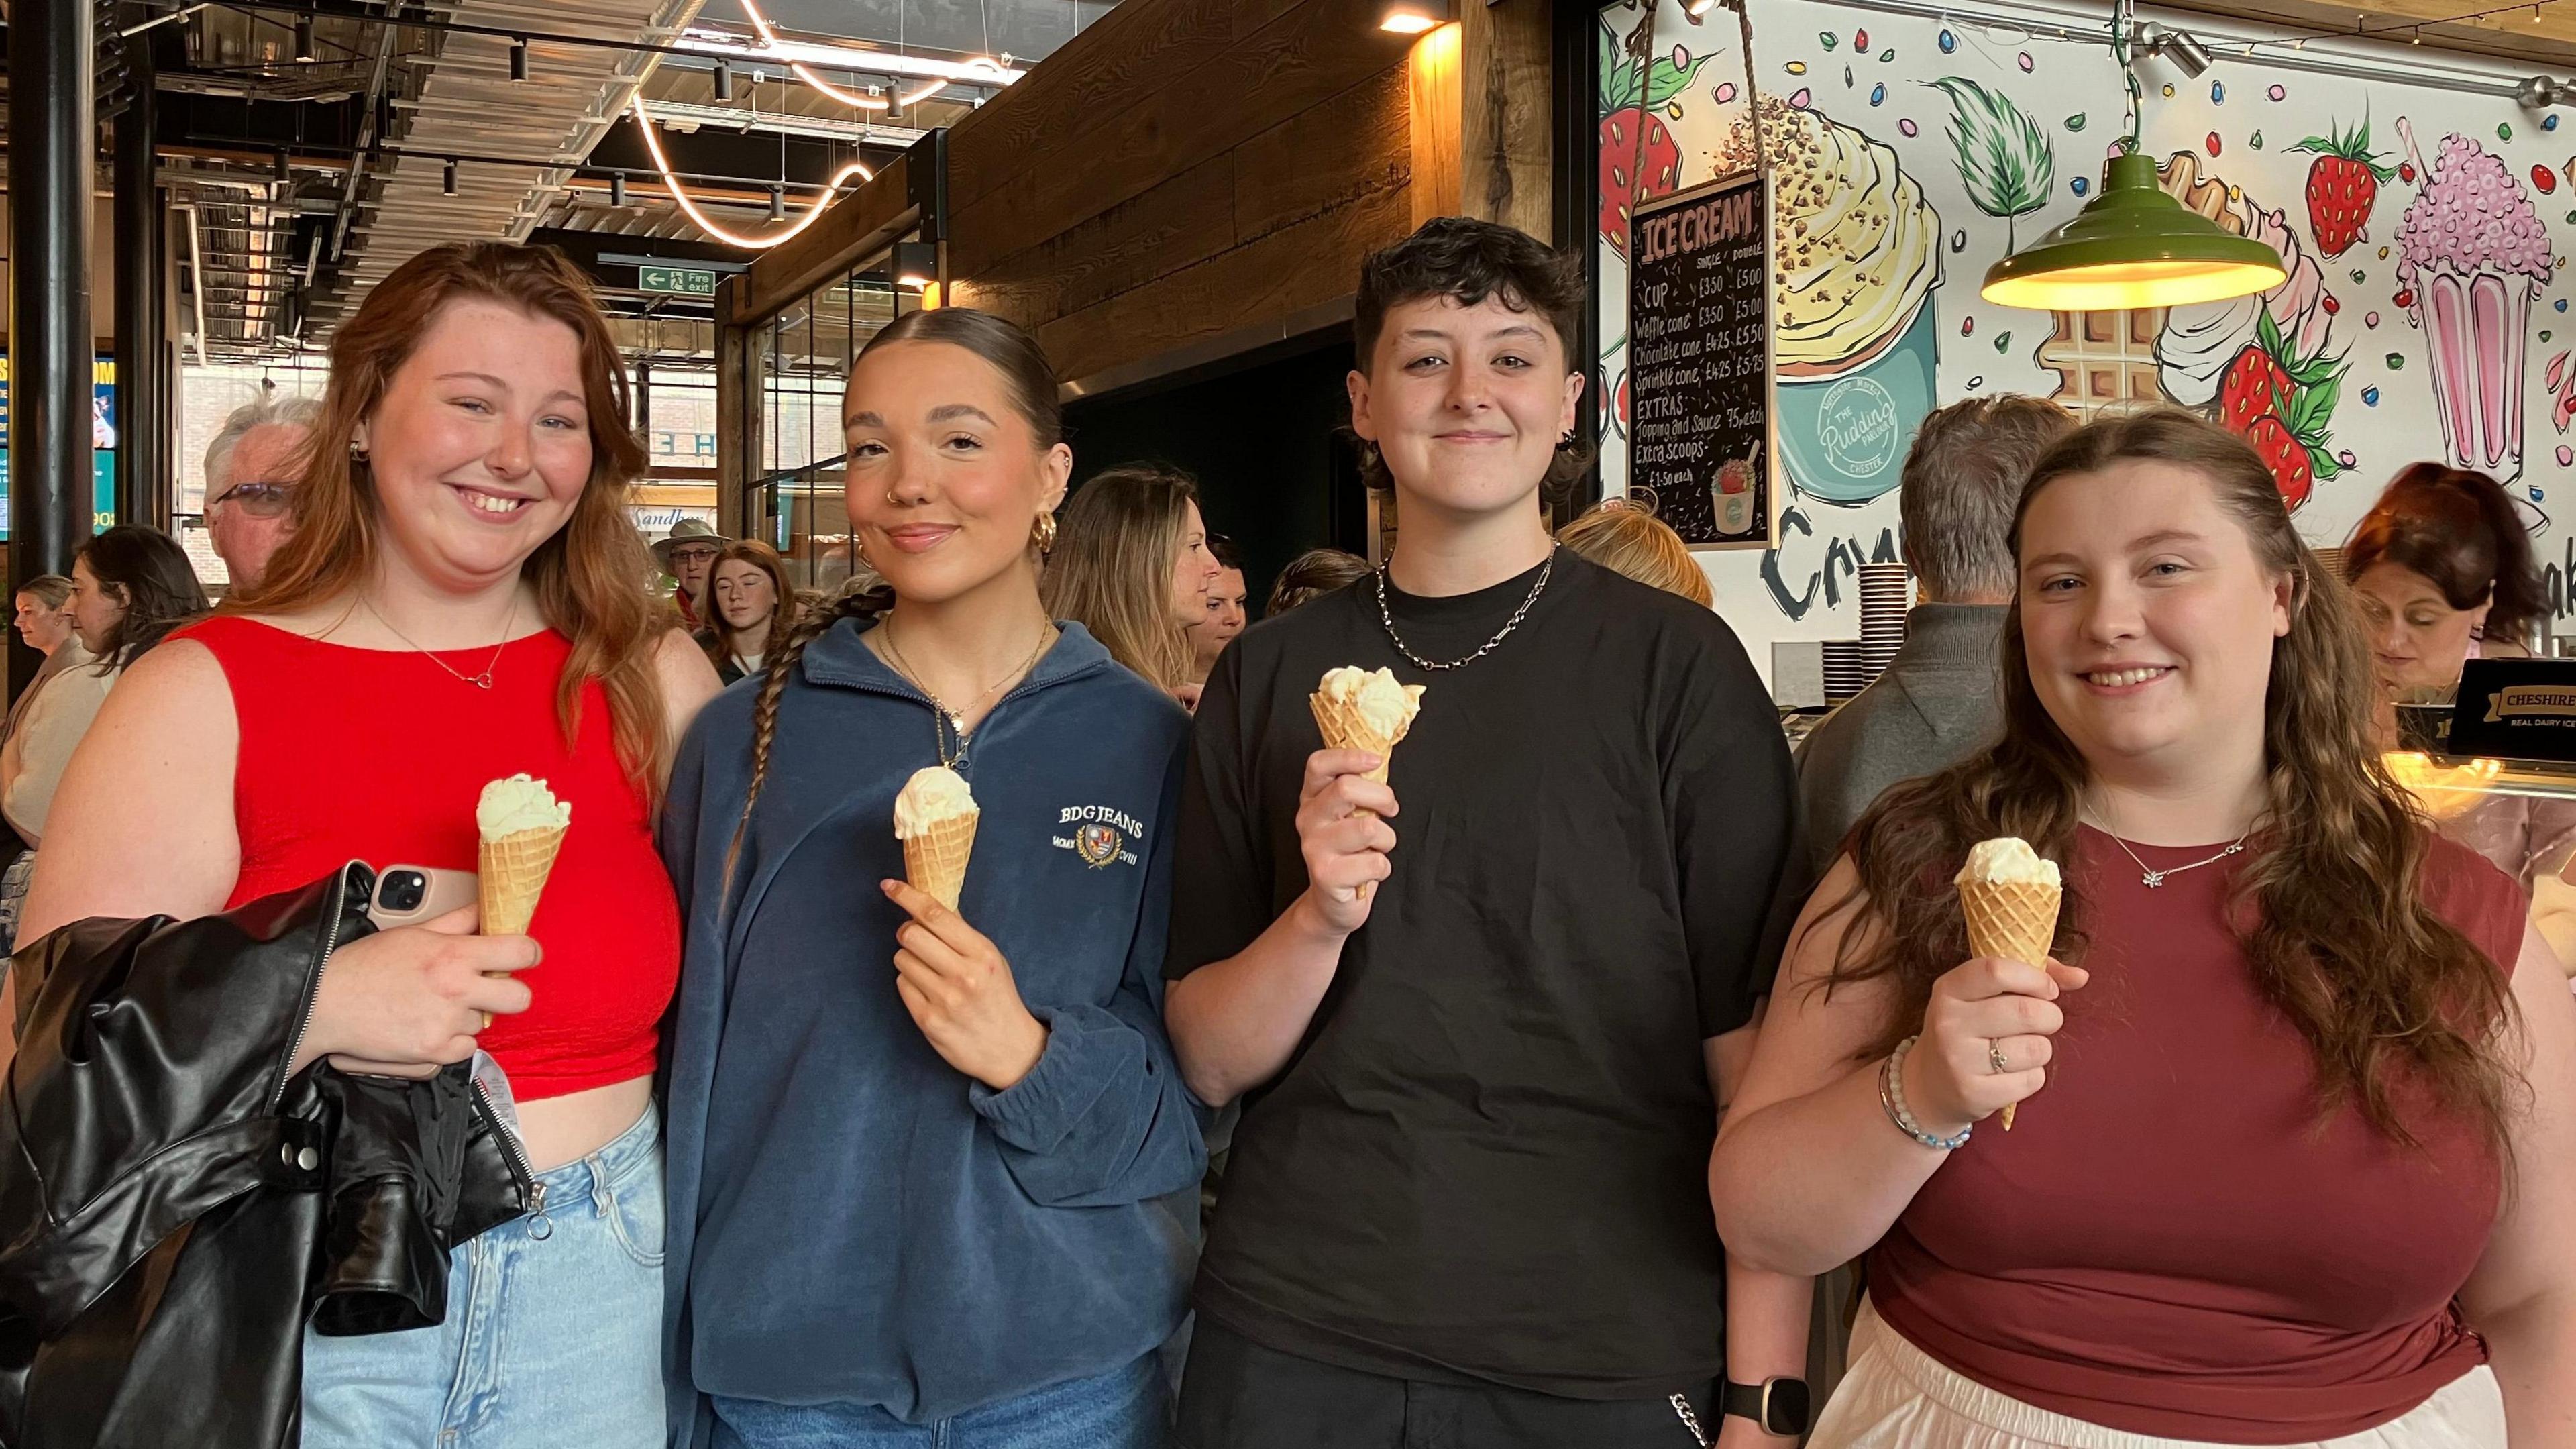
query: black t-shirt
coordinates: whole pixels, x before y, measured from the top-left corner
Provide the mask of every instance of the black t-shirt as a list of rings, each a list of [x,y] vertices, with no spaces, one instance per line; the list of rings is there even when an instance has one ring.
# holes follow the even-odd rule
[[[1403,659],[1381,623],[1373,579],[1251,628],[1219,660],[1198,712],[1180,826],[1168,974],[1175,978],[1247,947],[1307,886],[1294,823],[1305,761],[1322,743],[1307,700],[1326,669],[1383,666],[1429,689],[1409,737],[1392,753],[1394,867],[1286,1070],[1246,1102],[1195,1293],[1202,1312],[1272,1349],[1394,1377],[1503,1385],[1587,1400],[1662,1396],[1721,1373],[1723,1265],[1705,1182],[1715,1123],[1702,1040],[1746,1026],[1775,966],[1803,866],[1793,769],[1774,709],[1737,639],[1716,615],[1559,550],[1550,583],[1519,628],[1467,668],[1427,672]],[[1537,570],[1484,591],[1436,600],[1388,592],[1395,625],[1415,652],[1437,661],[1467,656],[1525,600]]]

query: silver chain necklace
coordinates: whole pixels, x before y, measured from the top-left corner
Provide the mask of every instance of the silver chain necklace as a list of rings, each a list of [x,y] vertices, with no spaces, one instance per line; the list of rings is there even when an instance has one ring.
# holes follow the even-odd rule
[[[1399,653],[1414,665],[1427,671],[1446,671],[1462,668],[1477,661],[1493,650],[1523,622],[1547,586],[1551,576],[1557,547],[1553,546],[1530,592],[1518,608],[1495,634],[1471,654],[1452,662],[1438,662],[1426,659],[1411,650],[1398,633],[1392,619],[1388,601],[1388,573],[1392,556],[1375,571],[1376,599],[1384,629]]]
[[[2241,853],[2252,832],[2252,826],[2222,850],[2204,859],[2163,870],[2152,869],[2111,826],[2106,808],[2101,811],[2103,833],[2122,849],[2142,872],[2142,883],[2149,888],[2159,888],[2169,877],[2216,863]]]
[[[492,657],[478,674],[468,675],[454,668],[432,651],[418,644],[389,622],[363,593],[359,593],[359,601],[375,619],[398,639],[460,681],[489,692],[494,686],[495,669],[510,641],[510,631],[515,623],[516,596],[514,591],[504,625],[501,643],[495,647]]]
[[[954,768],[964,759],[970,743],[964,717],[1011,682],[1025,676],[1053,641],[1056,632],[1051,623],[1041,629],[1036,647],[1022,664],[1007,672],[967,704],[964,710],[953,710],[926,685],[901,654],[890,629],[891,619],[881,625],[888,663],[931,702],[936,716],[934,722],[935,750],[943,767]],[[948,747],[950,732],[955,735],[956,749],[952,755]]]

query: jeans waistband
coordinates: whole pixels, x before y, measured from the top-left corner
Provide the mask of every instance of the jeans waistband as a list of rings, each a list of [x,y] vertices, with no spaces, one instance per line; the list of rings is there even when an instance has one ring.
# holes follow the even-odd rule
[[[661,1132],[657,1105],[649,1102],[641,1116],[619,1136],[583,1157],[537,1175],[537,1181],[545,1185],[550,1201],[570,1201],[576,1192],[604,1193],[638,1169],[651,1163],[659,1149]]]

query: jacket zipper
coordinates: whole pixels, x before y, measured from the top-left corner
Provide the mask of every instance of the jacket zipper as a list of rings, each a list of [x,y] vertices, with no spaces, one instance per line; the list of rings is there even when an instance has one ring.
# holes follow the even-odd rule
[[[318,998],[320,980],[337,945],[346,913],[350,869],[344,866],[335,889],[320,954],[305,991],[295,1029],[279,1067],[277,1084],[270,1098],[268,1110],[272,1115],[278,1111],[291,1081],[291,1070],[305,1040]]]
[[[470,1086],[471,1098],[490,1130],[515,1178],[526,1184],[531,1222],[528,1235],[534,1240],[541,1241],[551,1237],[551,1223],[546,1211],[546,1184],[537,1177],[511,1131],[503,1121],[480,1080],[473,1080]]]

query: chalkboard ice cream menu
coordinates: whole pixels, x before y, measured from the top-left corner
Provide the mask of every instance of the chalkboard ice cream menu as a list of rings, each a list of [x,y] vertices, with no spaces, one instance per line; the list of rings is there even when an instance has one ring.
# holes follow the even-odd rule
[[[1772,220],[1768,180],[1757,173],[1727,178],[1640,205],[1632,223],[1630,287],[1630,491],[1696,548],[1773,547],[1781,486],[1774,416],[1772,349]]]

